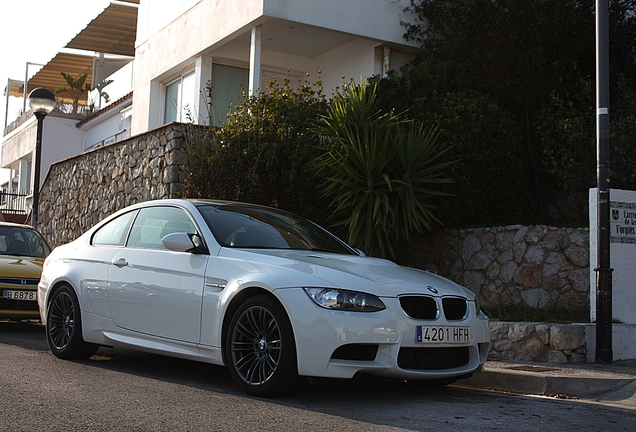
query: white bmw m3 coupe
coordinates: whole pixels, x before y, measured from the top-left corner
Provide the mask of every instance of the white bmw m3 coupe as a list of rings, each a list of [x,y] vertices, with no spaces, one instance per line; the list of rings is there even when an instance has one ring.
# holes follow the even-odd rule
[[[290,392],[302,377],[350,378],[359,373],[408,380],[452,381],[482,369],[489,347],[489,320],[481,311],[472,292],[448,280],[424,271],[403,267],[387,260],[367,257],[309,220],[277,209],[242,203],[199,200],[158,200],[133,205],[110,216],[72,242],[55,249],[45,261],[37,297],[49,347],[55,356],[64,359],[90,358],[100,346],[124,347],[227,366],[239,387],[251,395],[272,396]]]

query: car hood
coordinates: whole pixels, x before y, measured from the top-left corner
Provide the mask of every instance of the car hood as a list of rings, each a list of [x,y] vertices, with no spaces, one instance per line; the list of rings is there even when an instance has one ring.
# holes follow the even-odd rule
[[[369,257],[297,250],[255,250],[223,248],[218,256],[245,260],[269,273],[289,272],[290,280],[297,280],[294,276],[299,272],[309,276],[303,278],[306,284],[317,284],[321,281],[328,282],[319,286],[330,286],[367,292],[379,296],[393,296],[418,293],[465,296],[474,299],[474,294],[467,289],[443,277],[421,270],[400,266],[388,260]]]
[[[7,277],[34,278],[39,279],[41,274],[44,258],[40,258],[9,255],[0,255],[0,275]]]

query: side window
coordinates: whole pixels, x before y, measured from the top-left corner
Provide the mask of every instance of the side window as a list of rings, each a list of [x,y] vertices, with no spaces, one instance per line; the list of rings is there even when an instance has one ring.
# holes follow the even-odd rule
[[[133,224],[127,246],[132,247],[152,249],[165,249],[161,241],[164,236],[176,232],[196,233],[196,228],[186,212],[181,209],[174,207],[148,207],[140,210],[139,214]]]
[[[37,257],[46,257],[50,253],[50,249],[48,245],[40,235],[36,232],[32,230],[25,230],[24,233],[30,249],[32,254]]]
[[[195,109],[195,71],[191,70],[166,86],[165,94],[164,123],[168,123],[173,121],[184,122],[188,121],[188,116],[194,116],[196,120],[193,110]]]
[[[93,235],[92,244],[95,246],[123,246],[125,242],[125,236],[127,232],[127,228],[130,224],[132,218],[136,212],[132,211],[120,216],[117,218],[111,221],[102,227]]]

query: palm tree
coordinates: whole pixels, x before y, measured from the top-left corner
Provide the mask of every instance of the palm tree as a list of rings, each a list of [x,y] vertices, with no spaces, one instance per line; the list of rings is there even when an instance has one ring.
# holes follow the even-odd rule
[[[66,86],[59,86],[54,89],[54,94],[63,93],[68,93],[73,101],[73,107],[72,114],[77,114],[79,102],[83,95],[89,92],[91,88],[90,84],[85,82],[87,78],[87,74],[84,74],[76,78],[68,74],[61,72],[61,73],[68,85]]]
[[[397,249],[408,241],[411,234],[418,234],[430,229],[435,222],[439,222],[430,203],[431,197],[447,195],[438,189],[439,185],[450,181],[444,174],[450,162],[441,162],[439,158],[446,151],[436,141],[438,135],[436,129],[429,129],[417,122],[403,119],[400,115],[380,113],[376,105],[376,85],[359,84],[346,85],[334,98],[317,131],[331,142],[328,152],[313,162],[312,166],[326,178],[322,185],[324,197],[331,199],[332,219],[336,225],[347,228],[347,240],[352,246],[362,248],[369,255],[394,257]]]

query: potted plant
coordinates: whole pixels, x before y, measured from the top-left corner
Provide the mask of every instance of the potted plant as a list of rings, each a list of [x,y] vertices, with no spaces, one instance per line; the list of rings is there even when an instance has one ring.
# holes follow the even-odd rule
[[[56,95],[60,93],[68,93],[73,102],[72,103],[73,108],[72,110],[72,114],[77,114],[79,102],[83,95],[89,92],[91,88],[90,84],[85,82],[87,78],[87,74],[84,74],[78,77],[74,77],[67,73],[61,72],[61,73],[68,85],[66,86],[59,86],[54,89],[54,94]]]

